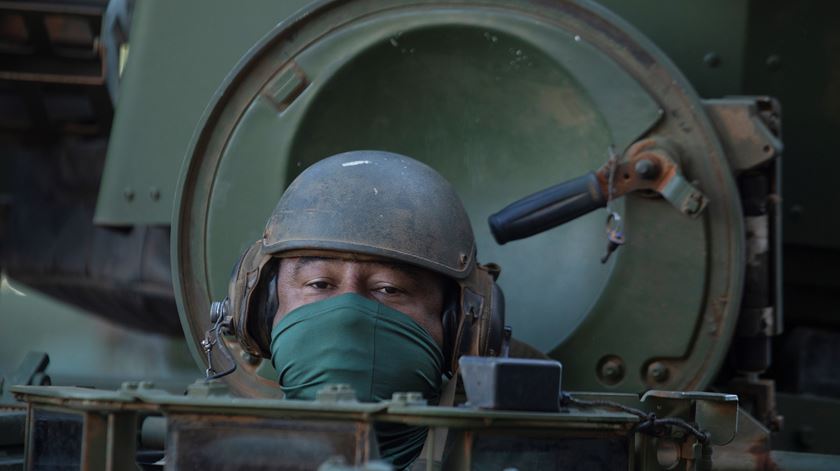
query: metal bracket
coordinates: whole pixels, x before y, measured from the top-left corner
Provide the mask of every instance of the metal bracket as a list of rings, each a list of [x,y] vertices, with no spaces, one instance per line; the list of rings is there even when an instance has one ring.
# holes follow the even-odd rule
[[[187,396],[192,397],[200,397],[204,398],[209,397],[217,397],[230,395],[230,391],[227,385],[220,380],[215,380],[207,381],[202,378],[189,385],[187,389]]]
[[[663,198],[684,214],[694,217],[700,214],[708,202],[707,198],[689,182],[679,174],[674,174],[665,185],[661,191]]]
[[[715,445],[726,445],[733,440],[738,430],[738,418],[739,400],[737,395],[694,391],[689,392],[649,390],[641,398],[641,402],[652,403],[656,409],[674,410],[688,403],[688,418],[710,434],[710,441]]]
[[[777,100],[767,97],[735,97],[704,101],[704,106],[721,138],[726,155],[734,171],[738,173],[760,166],[781,154],[784,146],[779,138],[781,108]]]
[[[679,167],[674,157],[674,152],[667,143],[657,139],[649,138],[637,142],[628,149],[622,160],[614,170],[609,164],[599,169],[596,173],[603,194],[617,198],[633,191],[646,190],[656,192],[683,214],[693,217],[700,216],[708,203],[708,198],[679,172]],[[610,174],[615,175],[610,187]]]

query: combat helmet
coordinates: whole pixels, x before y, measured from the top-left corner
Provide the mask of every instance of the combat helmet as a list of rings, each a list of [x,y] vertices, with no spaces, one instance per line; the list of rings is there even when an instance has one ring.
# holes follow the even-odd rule
[[[434,169],[414,159],[398,154],[380,151],[354,151],[340,154],[319,161],[302,172],[285,191],[269,219],[262,238],[250,246],[241,257],[230,282],[228,297],[220,303],[213,303],[211,316],[214,321],[224,320],[245,351],[256,357],[270,358],[270,336],[272,321],[278,306],[276,287],[277,258],[325,253],[348,254],[392,260],[420,267],[453,280],[457,287],[442,316],[446,365],[454,373],[460,355],[499,355],[506,347],[504,323],[504,298],[495,281],[500,269],[494,265],[481,265],[476,262],[476,244],[468,216],[454,188]]]

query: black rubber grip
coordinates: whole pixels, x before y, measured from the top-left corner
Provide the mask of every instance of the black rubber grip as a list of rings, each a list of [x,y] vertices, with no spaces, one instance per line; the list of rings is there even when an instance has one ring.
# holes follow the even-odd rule
[[[581,216],[606,205],[605,195],[602,194],[598,180],[594,172],[590,172],[582,176],[535,193],[511,204],[488,218],[491,231],[496,241],[500,244],[524,238],[540,233]]]

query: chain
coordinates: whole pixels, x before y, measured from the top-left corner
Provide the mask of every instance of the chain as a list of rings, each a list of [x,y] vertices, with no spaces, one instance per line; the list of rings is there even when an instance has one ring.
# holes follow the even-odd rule
[[[618,212],[614,210],[612,204],[614,197],[614,185],[615,175],[618,165],[618,155],[615,151],[614,146],[610,145],[608,149],[609,157],[607,164],[608,168],[608,181],[606,209],[608,214],[605,227],[608,239],[606,252],[601,259],[601,263],[606,263],[610,256],[619,246],[623,245],[625,240],[624,235],[622,218]]]
[[[615,173],[618,166],[618,156],[613,145],[608,146],[608,152],[609,158],[607,164],[609,166],[608,183],[608,189],[606,209],[607,209],[608,213],[614,213],[612,206],[612,202],[614,197],[614,183]]]

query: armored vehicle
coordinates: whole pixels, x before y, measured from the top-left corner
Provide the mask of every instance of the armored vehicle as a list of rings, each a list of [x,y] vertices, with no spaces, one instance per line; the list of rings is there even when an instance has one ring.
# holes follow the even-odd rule
[[[837,242],[830,231],[838,197],[827,181],[838,165],[828,154],[840,103],[832,79],[838,69],[837,6],[828,2],[714,2],[446,0],[194,1],[0,1],[1,240],[0,465],[8,468],[129,469],[390,469],[379,458],[374,426],[387,422],[427,426],[430,439],[415,467],[459,469],[831,469],[839,467],[833,421],[840,414],[835,310]],[[514,334],[557,361],[525,361],[493,355],[461,358],[461,406],[432,406],[409,390],[380,403],[359,402],[344,384],[323,388],[315,402],[282,399],[271,363],[254,354],[211,313],[212,302],[224,299],[231,271],[243,251],[259,237],[277,199],[296,176],[323,157],[360,148],[407,154],[435,168],[454,185],[469,214],[481,259],[501,266],[498,282],[506,297],[505,321]]]

